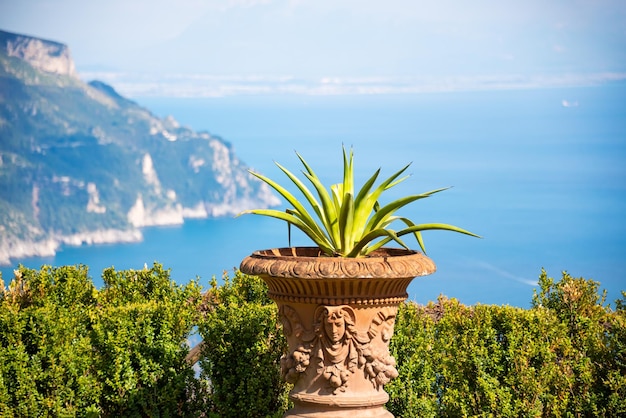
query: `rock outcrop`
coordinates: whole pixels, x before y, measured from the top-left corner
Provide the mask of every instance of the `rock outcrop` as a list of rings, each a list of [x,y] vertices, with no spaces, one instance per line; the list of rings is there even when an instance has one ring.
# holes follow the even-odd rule
[[[49,73],[76,77],[75,65],[71,57],[70,51],[68,47],[61,43],[18,34],[0,31],[0,47],[5,51],[8,56],[19,58],[27,62],[36,69]]]

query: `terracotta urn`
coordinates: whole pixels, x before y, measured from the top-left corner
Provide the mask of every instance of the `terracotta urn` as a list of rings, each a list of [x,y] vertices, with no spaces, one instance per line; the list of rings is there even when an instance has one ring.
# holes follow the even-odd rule
[[[393,417],[384,407],[389,398],[383,386],[398,375],[394,359],[389,352],[389,342],[392,336],[398,307],[407,297],[407,288],[413,278],[433,273],[436,268],[432,260],[420,253],[402,249],[381,249],[364,258],[347,258],[323,256],[317,247],[296,247],[258,251],[243,259],[240,269],[244,273],[261,277],[268,285],[270,297],[276,302],[289,350],[280,361],[283,378],[294,385],[289,397],[295,405],[284,417],[331,418]]]

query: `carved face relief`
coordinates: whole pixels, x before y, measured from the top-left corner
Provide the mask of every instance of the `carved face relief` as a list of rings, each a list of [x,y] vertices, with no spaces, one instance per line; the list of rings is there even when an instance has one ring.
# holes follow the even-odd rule
[[[315,322],[314,327],[318,336],[332,345],[338,344],[355,333],[354,324],[355,326],[355,312],[348,306],[319,306],[316,311],[315,316]]]
[[[346,325],[345,320],[342,315],[341,315],[336,312],[327,316],[324,322],[324,328],[326,333],[326,337],[329,339],[332,344],[336,344],[340,342],[344,337],[346,330]]]

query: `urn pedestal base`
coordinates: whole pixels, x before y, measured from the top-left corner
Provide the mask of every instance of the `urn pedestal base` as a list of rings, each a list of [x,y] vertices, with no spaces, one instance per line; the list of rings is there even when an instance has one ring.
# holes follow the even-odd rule
[[[268,295],[276,302],[289,350],[280,361],[283,379],[295,385],[289,395],[295,406],[284,417],[320,418],[388,418],[394,416],[383,408],[389,397],[382,387],[398,375],[394,358],[389,354],[389,342],[392,336],[398,305],[407,298],[406,289],[414,277],[430,274],[435,271],[435,264],[423,254],[402,249],[382,249],[365,258],[345,258],[320,256],[318,248],[285,248],[255,252],[241,263],[241,272],[259,276],[268,284]]]
[[[335,407],[324,405],[318,405],[314,406],[306,405],[302,405],[295,401],[294,402],[294,407],[282,416],[285,418],[393,418],[393,414],[386,410],[382,406],[372,407],[355,407],[349,408]]]

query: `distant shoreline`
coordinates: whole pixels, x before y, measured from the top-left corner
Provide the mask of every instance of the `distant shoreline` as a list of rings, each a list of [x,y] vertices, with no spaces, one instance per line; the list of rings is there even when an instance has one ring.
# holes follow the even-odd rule
[[[59,248],[63,245],[76,246],[102,244],[114,244],[140,242],[143,240],[143,235],[140,229],[133,228],[128,230],[109,229],[92,231],[69,235],[59,235],[37,241],[25,240],[15,241],[11,243],[4,243],[0,248],[0,266],[9,266],[14,262],[11,260],[33,257],[42,257],[55,256]]]

